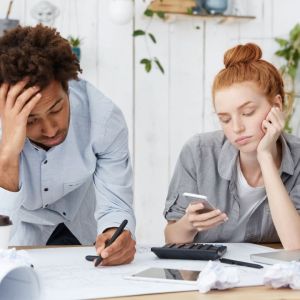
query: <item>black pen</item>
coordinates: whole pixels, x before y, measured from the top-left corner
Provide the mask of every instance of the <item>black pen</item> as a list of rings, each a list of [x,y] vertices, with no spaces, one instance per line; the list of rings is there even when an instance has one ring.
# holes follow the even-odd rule
[[[114,233],[110,240],[108,240],[105,244],[105,248],[111,245],[120,235],[123,231],[128,222],[126,219],[120,224],[120,225]],[[95,267],[96,267],[100,264],[103,259],[100,254],[99,256],[97,256],[95,263]],[[87,256],[86,259],[89,260],[88,257],[90,258],[90,256]]]
[[[229,259],[224,258],[220,258],[219,261],[222,263],[230,264],[235,265],[243,266],[253,268],[260,269],[264,267],[258,264],[251,263],[240,261]]]

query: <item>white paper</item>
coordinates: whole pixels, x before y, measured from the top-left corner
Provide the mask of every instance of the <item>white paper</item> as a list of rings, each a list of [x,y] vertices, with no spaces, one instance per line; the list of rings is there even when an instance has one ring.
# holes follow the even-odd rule
[[[171,283],[146,282],[140,281],[126,280],[125,277],[150,267],[173,268],[193,270],[202,270],[207,261],[159,259],[151,252],[149,247],[139,247],[134,261],[128,265],[108,267],[101,267],[95,268],[93,263],[85,260],[85,255],[95,255],[95,247],[67,247],[65,248],[58,248],[36,249],[28,251],[31,257],[40,278],[43,292],[43,299],[78,299],[112,297],[136,295],[180,291],[197,290],[197,286]],[[251,244],[241,243],[234,244],[223,244],[228,246],[228,250],[225,257],[233,259],[246,261],[250,262],[250,254],[259,252],[270,251],[271,248]],[[241,267],[245,275],[239,286],[261,284],[263,271],[250,268]],[[257,281],[253,284],[254,279]]]

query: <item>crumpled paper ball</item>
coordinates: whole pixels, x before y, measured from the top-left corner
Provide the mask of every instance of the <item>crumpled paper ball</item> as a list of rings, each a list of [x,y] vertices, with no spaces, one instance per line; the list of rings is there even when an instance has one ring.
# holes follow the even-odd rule
[[[300,263],[294,261],[292,262],[274,264],[273,266],[268,267],[268,268],[264,274],[264,284],[273,288],[288,287],[292,288],[293,289],[300,289]]]
[[[208,292],[212,289],[222,290],[231,288],[236,287],[240,280],[240,276],[238,268],[230,266],[225,266],[218,261],[209,261],[201,272],[199,276],[197,281],[197,285],[199,292],[204,293]]]

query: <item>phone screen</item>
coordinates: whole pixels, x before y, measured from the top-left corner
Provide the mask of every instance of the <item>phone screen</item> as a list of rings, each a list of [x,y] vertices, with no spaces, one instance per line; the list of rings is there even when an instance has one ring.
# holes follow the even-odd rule
[[[201,271],[197,271],[185,270],[177,269],[157,268],[150,268],[145,270],[138,273],[131,275],[134,277],[150,278],[157,279],[178,280],[182,280],[189,281],[194,282],[192,281],[197,281],[199,275]]]
[[[206,213],[216,209],[207,199],[207,197],[202,195],[187,193],[183,193],[183,196],[189,199],[190,203],[193,204],[202,203],[204,207],[202,208],[204,209],[199,210],[199,213]]]

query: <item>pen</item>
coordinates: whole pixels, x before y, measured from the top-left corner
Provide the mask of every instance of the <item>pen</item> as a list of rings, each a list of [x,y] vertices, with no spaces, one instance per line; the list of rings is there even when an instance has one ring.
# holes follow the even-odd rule
[[[224,258],[220,258],[219,261],[222,263],[230,264],[235,265],[243,266],[247,267],[260,269],[264,267],[262,266],[257,264],[251,263],[240,261],[229,259]]]
[[[105,248],[111,245],[120,235],[123,231],[128,222],[126,219],[120,224],[120,225],[114,233],[110,240],[105,244]],[[100,254],[96,259],[95,263],[95,267],[97,267],[101,262],[103,258],[102,258]]]

